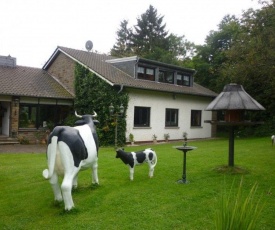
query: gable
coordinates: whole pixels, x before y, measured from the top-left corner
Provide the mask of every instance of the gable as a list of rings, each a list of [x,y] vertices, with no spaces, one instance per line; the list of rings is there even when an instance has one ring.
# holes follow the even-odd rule
[[[94,73],[99,77],[111,85],[116,87],[116,85],[125,87],[141,89],[156,91],[166,92],[170,92],[179,94],[196,95],[208,97],[215,98],[217,94],[210,90],[206,88],[195,83],[193,83],[192,87],[153,81],[143,80],[134,78],[131,70],[130,66],[134,64],[134,57],[132,61],[130,56],[127,64],[123,68],[123,62],[114,62],[115,58],[110,56],[84,51],[63,47],[57,47],[56,51],[44,66],[43,69],[48,70],[54,62],[56,57],[61,53],[67,56],[67,57],[84,66]],[[162,63],[165,67],[170,67],[172,66]],[[189,70],[190,74],[192,74],[196,71],[192,70]],[[145,59],[144,59],[140,60],[149,62]],[[151,64],[154,62],[149,60]],[[113,63],[117,63],[114,66]],[[136,72],[136,66],[134,71]]]

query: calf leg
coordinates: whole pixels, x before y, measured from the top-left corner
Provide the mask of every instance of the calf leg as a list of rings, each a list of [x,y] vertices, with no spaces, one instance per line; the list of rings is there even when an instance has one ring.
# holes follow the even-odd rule
[[[56,173],[55,171],[49,181],[51,185],[53,190],[54,196],[55,201],[58,201],[59,202],[63,200],[60,187],[58,181],[58,175]]]
[[[95,162],[92,167],[92,183],[95,184],[99,184],[98,176],[98,172],[97,168],[98,170],[98,166],[97,162]]]
[[[151,162],[148,162],[149,168],[149,177],[152,178],[153,176],[154,171],[154,167],[152,166]]]
[[[134,166],[133,169],[130,165],[129,167],[130,171],[130,180],[133,181],[134,170]]]

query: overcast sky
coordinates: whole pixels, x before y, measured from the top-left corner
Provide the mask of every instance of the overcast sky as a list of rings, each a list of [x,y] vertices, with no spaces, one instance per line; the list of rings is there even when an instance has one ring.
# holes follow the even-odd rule
[[[130,28],[136,24],[137,17],[146,12],[150,4],[156,8],[159,15],[164,16],[163,22],[166,23],[166,30],[179,36],[184,35],[188,40],[198,44],[203,44],[206,37],[211,30],[216,30],[219,23],[226,14],[240,16],[243,10],[250,8],[259,9],[258,0],[1,0],[0,5],[0,55],[10,55],[17,58],[17,64],[20,65],[41,68],[50,57],[58,45],[76,49],[85,50],[85,44],[87,40],[91,40],[94,44],[93,49],[101,53],[108,53],[116,41],[116,32],[119,28],[120,22],[125,19],[129,21]]]

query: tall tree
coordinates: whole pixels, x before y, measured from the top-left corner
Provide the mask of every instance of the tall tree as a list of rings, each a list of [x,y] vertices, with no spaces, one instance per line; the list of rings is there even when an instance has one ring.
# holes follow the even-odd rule
[[[132,32],[132,28],[128,28],[128,22],[127,20],[123,20],[120,24],[120,29],[116,32],[117,34],[117,39],[116,43],[111,50],[111,55],[113,56],[120,57],[124,57],[131,56],[133,53],[131,49]]]
[[[240,32],[240,27],[239,20],[234,16],[226,15],[221,22],[218,27],[218,31],[211,31],[206,40],[206,44],[202,46],[197,46],[197,54],[193,60],[195,69],[198,71],[196,77],[197,82],[217,92],[221,91],[223,87],[227,80],[221,78],[221,72],[222,64],[226,62],[227,58],[226,53],[232,46],[237,37]]]
[[[152,53],[156,52],[156,49],[168,49],[168,43],[166,37],[168,33],[165,29],[166,25],[167,24],[163,24],[163,16],[159,16],[156,9],[151,5],[150,5],[148,10],[137,19],[137,25],[134,26],[133,39],[133,49],[136,54],[144,57],[152,55]]]
[[[222,75],[228,78],[228,75],[234,81],[244,85],[247,91],[266,108],[266,119],[273,118],[275,123],[274,113],[275,115],[275,64],[275,18],[275,0],[270,3],[264,3],[264,6],[258,10],[253,10],[251,9],[247,11],[242,15],[241,24],[242,33],[239,34],[238,38],[230,50],[228,50],[226,54],[228,61],[223,64],[223,70]]]

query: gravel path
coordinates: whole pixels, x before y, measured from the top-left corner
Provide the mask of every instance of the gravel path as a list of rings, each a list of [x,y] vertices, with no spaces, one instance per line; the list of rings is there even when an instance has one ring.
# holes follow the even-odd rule
[[[0,153],[46,153],[46,145],[27,145],[16,144],[12,145],[0,145]]]

